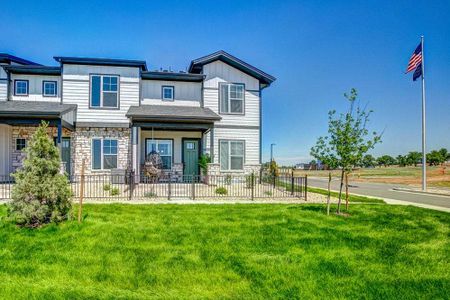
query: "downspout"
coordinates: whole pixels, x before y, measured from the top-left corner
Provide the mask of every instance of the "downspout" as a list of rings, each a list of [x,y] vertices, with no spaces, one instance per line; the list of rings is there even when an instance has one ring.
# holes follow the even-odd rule
[[[261,86],[260,84],[259,97],[259,147],[259,162],[261,166],[262,164],[262,145],[263,147],[262,140],[262,91]]]

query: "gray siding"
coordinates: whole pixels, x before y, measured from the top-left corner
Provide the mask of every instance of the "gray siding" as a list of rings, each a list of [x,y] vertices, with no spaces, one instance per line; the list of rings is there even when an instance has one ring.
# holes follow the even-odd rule
[[[61,102],[61,81],[60,76],[31,75],[11,74],[11,87],[10,92],[11,96],[10,100],[23,101],[36,101],[57,102]],[[14,80],[28,80],[29,96],[14,96]],[[42,87],[43,81],[57,81],[57,97],[43,97]]]
[[[162,81],[154,80],[142,80],[141,84],[142,88],[142,104],[159,105],[169,105],[192,106],[200,106],[201,96],[201,83],[193,82]],[[175,101],[162,101],[162,86],[174,86]]]

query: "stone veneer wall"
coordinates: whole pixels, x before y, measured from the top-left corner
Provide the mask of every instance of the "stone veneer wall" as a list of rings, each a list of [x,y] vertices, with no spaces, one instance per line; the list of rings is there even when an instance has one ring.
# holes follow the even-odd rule
[[[11,145],[11,153],[12,171],[14,172],[21,167],[26,155],[22,150],[16,150],[16,138],[25,138],[27,146],[32,136],[37,129],[37,126],[12,126],[12,132],[11,136],[12,140]],[[50,136],[54,138],[57,137],[57,127],[48,127],[47,131]],[[65,128],[63,128],[63,137],[71,137],[71,132]]]
[[[216,163],[211,163],[209,164],[208,165],[208,175],[228,175],[237,176],[248,175],[252,173],[252,172],[256,175],[254,176],[259,176],[261,166],[260,164],[252,165],[248,164],[244,164],[244,171],[236,172],[221,172],[220,169],[220,164]]]
[[[92,138],[113,138],[118,140],[118,157],[117,168],[126,170],[127,168],[131,168],[131,132],[130,128],[98,128],[88,127],[86,128],[76,128],[75,132],[72,135],[72,170],[75,175],[80,175],[81,173],[82,160],[85,159],[85,174],[109,174],[111,170],[92,170]]]

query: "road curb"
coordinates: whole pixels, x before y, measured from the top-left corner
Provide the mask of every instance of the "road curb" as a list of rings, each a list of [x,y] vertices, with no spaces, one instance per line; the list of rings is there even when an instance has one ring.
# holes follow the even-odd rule
[[[450,197],[450,194],[447,194],[435,192],[427,192],[421,191],[405,188],[399,188],[395,187],[391,190],[406,192],[418,194],[433,195],[448,197]]]

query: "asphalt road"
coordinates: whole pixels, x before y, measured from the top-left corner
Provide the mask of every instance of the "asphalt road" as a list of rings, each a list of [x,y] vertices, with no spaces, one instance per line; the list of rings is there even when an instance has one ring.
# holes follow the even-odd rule
[[[349,192],[356,194],[404,201],[428,205],[450,208],[450,196],[445,196],[426,194],[413,193],[401,191],[397,191],[391,190],[395,187],[407,187],[404,185],[395,184],[373,183],[349,182]],[[308,186],[327,189],[327,178],[312,177],[308,177]],[[332,180],[331,189],[338,191],[340,182],[337,180]]]

